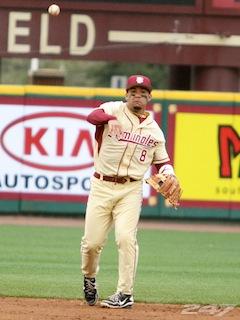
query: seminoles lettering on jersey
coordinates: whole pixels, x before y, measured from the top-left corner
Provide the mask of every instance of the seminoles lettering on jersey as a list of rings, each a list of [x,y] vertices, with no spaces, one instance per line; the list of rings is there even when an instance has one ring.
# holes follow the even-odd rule
[[[165,146],[165,139],[162,131],[159,126],[153,118],[151,114],[143,121],[140,123],[138,117],[131,112],[125,103],[121,101],[109,102],[100,105],[99,109],[103,109],[105,113],[116,117],[121,124],[123,129],[122,133],[118,138],[110,135],[108,124],[96,129],[100,131],[96,135],[95,158],[95,170],[99,173],[110,176],[129,176],[137,180],[143,179],[145,173],[152,164],[161,164],[170,161]]]
[[[147,148],[153,147],[157,145],[159,142],[156,140],[150,135],[146,136],[130,132],[127,132],[125,131],[121,133],[120,137],[113,137],[119,140],[117,141],[123,141],[138,144],[146,147]],[[110,134],[108,136],[112,137]]]

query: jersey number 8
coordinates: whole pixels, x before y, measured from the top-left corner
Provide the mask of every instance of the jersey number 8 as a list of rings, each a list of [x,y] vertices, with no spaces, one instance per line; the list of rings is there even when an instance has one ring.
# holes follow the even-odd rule
[[[143,149],[140,157],[140,161],[144,162],[147,154],[147,150],[144,149],[144,151]]]

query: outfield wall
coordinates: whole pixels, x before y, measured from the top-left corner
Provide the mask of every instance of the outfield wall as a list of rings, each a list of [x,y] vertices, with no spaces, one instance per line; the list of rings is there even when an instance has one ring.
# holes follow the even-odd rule
[[[0,128],[0,162],[1,166],[0,179],[0,213],[37,213],[75,215],[83,215],[90,186],[90,178],[94,172],[93,159],[94,127],[86,121],[86,115],[103,101],[118,100],[125,94],[123,89],[34,86],[7,86],[1,85],[0,92],[1,123]],[[144,203],[142,217],[182,217],[240,219],[240,94],[228,93],[205,92],[153,91],[153,99],[148,108],[165,133],[167,140],[167,147],[174,164],[176,173],[180,180],[184,190],[180,209],[174,210],[145,184],[143,189]],[[146,177],[152,173],[148,170]]]

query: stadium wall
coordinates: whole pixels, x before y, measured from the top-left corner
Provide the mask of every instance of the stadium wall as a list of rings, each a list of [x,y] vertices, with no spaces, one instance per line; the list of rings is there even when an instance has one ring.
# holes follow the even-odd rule
[[[86,115],[103,101],[122,99],[125,91],[121,89],[38,86],[11,86],[1,85],[0,92],[1,122],[0,127],[1,170],[0,175],[0,213],[64,215],[84,215],[86,202],[90,185],[90,179],[93,173],[94,127],[86,121]],[[162,128],[166,136],[168,150],[183,188],[181,208],[177,210],[170,208],[168,204],[144,183],[143,191],[143,206],[142,217],[153,217],[230,219],[240,219],[240,94],[235,93],[168,91],[154,90],[152,102],[148,108]],[[145,176],[151,174],[150,169]]]

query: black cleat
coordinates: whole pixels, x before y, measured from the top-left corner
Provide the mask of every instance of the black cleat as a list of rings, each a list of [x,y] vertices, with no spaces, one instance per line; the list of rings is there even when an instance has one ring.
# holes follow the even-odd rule
[[[114,308],[128,308],[132,306],[134,302],[133,297],[134,296],[130,295],[124,294],[120,292],[114,294],[101,302],[101,306],[103,307]]]
[[[84,286],[83,288],[85,299],[88,304],[88,305],[92,306],[96,304],[98,299],[98,295],[96,285],[96,279],[94,278],[90,278],[84,277]]]

